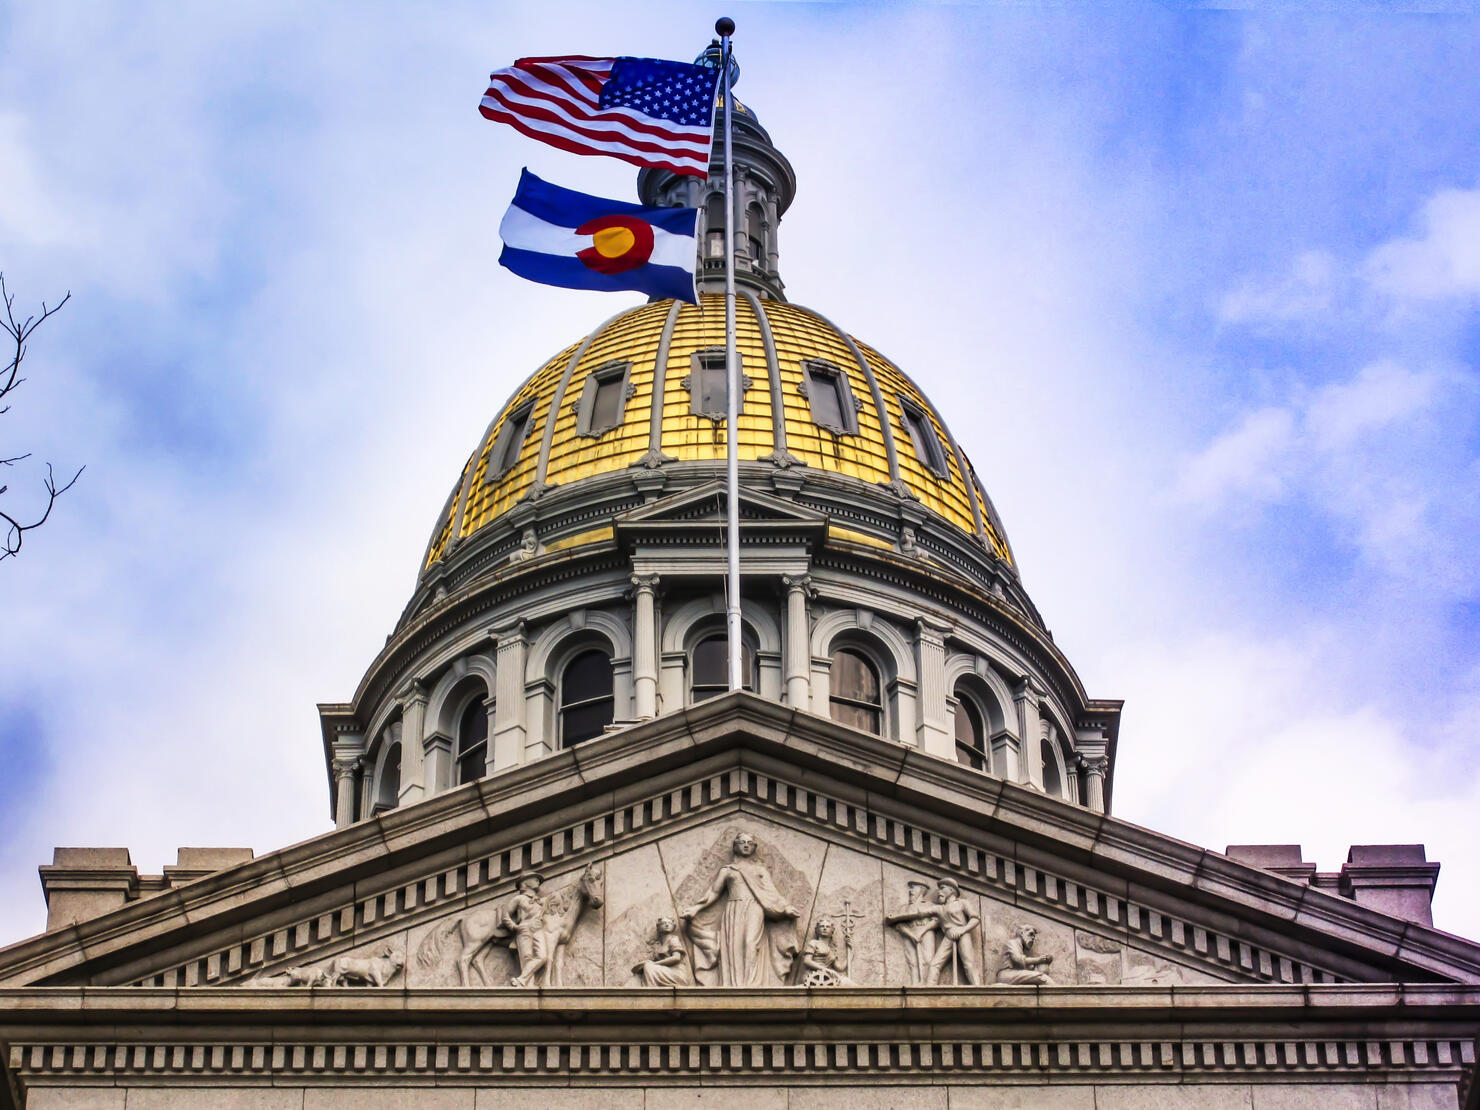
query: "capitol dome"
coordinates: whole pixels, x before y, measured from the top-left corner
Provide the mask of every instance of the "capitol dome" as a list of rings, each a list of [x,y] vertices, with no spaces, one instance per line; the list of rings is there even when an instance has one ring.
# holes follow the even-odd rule
[[[440,515],[428,548],[425,567],[435,566],[454,546],[496,526],[514,505],[556,488],[636,467],[658,469],[671,464],[724,464],[724,297],[706,293],[698,306],[667,300],[624,311],[551,359],[520,386],[488,427]],[[806,467],[836,479],[884,488],[919,503],[935,519],[975,538],[987,555],[1010,567],[1013,561],[1003,527],[957,441],[928,398],[889,360],[812,310],[743,290],[737,306],[737,340],[742,366],[739,460],[763,468]]]
[[[649,168],[637,175],[642,204],[698,208],[697,305],[663,299],[621,311],[538,367],[497,412],[472,450],[434,523],[410,601],[349,702],[320,706],[332,812],[342,826],[541,761],[555,775],[579,744],[726,694],[726,414],[724,258],[727,239],[735,249],[740,390],[737,430],[742,693],[811,714],[818,725],[859,732],[1103,813],[1109,807],[1120,702],[1090,699],[1025,591],[1004,527],[955,434],[926,395],[898,365],[818,312],[789,302],[779,269],[778,227],[797,190],[794,170],[749,108],[735,119],[733,203],[727,214],[718,147],[707,180]]]

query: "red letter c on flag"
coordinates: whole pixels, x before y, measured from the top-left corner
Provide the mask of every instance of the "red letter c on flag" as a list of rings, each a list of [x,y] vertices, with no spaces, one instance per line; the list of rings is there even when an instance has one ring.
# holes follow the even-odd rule
[[[587,221],[575,229],[576,235],[590,235],[594,237],[593,246],[578,251],[576,256],[588,269],[605,274],[618,274],[638,268],[648,262],[654,246],[653,228],[647,223],[636,217],[621,215],[609,215]]]

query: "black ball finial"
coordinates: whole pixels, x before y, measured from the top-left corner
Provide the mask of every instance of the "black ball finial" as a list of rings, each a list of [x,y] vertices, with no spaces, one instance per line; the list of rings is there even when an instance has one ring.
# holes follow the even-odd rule
[[[715,28],[716,32],[722,37],[727,37],[733,35],[735,28],[735,24],[733,20],[728,17],[722,17],[716,21]]]

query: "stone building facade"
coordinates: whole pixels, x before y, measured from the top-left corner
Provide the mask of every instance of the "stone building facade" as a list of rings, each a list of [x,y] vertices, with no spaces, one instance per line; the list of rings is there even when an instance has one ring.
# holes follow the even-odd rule
[[[1417,845],[1356,846],[1340,874],[1319,875],[1294,846],[1192,847],[1111,815],[1121,702],[1089,697],[1025,591],[1003,524],[943,414],[897,365],[825,317],[785,299],[776,232],[797,185],[790,165],[748,108],[738,124],[734,210],[704,181],[644,170],[637,187],[646,203],[699,206],[704,285],[712,286],[726,234],[740,255],[741,523],[746,691],[724,693],[724,303],[710,290],[694,306],[660,301],[618,313],[536,369],[489,424],[438,515],[411,601],[349,701],[320,706],[333,832],[270,854],[190,848],[162,876],[139,876],[123,849],[60,849],[42,874],[49,930],[0,951],[1,1107],[54,1108],[681,1107],[1184,1108],[1450,1110],[1470,1101],[1480,1017],[1480,946],[1432,929],[1428,906],[1438,869]]]

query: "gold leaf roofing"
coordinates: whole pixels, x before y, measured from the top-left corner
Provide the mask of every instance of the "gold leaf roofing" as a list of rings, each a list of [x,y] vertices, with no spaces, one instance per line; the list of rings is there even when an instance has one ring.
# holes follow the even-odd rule
[[[724,346],[724,297],[706,293],[698,306],[662,300],[622,313],[548,361],[517,390],[489,427],[438,520],[426,565],[439,561],[454,539],[467,539],[535,489],[536,482],[565,487],[591,476],[626,469],[654,450],[679,461],[725,461],[725,424],[696,412],[695,355]],[[747,383],[739,420],[739,457],[742,462],[760,460],[783,448],[805,465],[874,485],[901,484],[930,512],[979,539],[1000,558],[1012,560],[1004,534],[969,464],[934,407],[909,378],[879,352],[836,329],[829,321],[804,307],[743,294],[737,301],[737,345]],[[578,427],[587,380],[594,371],[608,373],[626,363],[626,393],[619,423],[596,436]],[[805,382],[809,363],[842,376],[856,408],[856,429],[830,429],[813,420]],[[905,405],[924,416],[939,443],[944,474],[920,457],[906,422]],[[526,433],[512,460],[506,456],[505,423],[524,416]],[[501,456],[507,466],[491,473]]]

